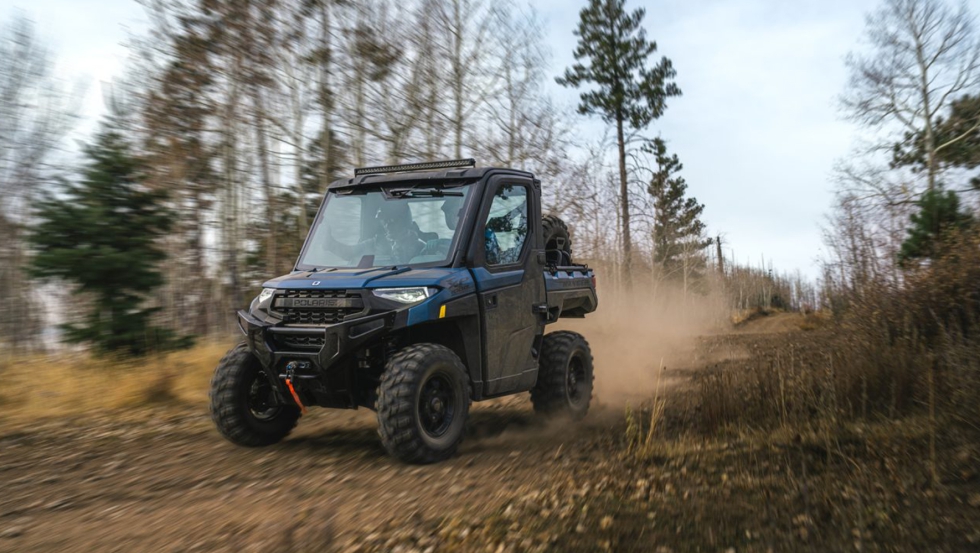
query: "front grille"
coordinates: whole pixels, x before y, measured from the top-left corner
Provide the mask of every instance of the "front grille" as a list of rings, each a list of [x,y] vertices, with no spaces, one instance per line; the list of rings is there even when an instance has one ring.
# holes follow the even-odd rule
[[[304,351],[319,351],[325,343],[325,336],[320,336],[278,334],[273,337],[277,349],[283,350]]]
[[[362,312],[364,305],[360,295],[343,290],[288,290],[276,297],[274,310],[281,315],[285,324],[313,325],[327,325],[342,322],[347,317]]]

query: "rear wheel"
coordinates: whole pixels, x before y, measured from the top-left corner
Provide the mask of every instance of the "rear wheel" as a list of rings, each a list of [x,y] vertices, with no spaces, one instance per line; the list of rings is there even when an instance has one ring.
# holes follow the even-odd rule
[[[295,426],[300,415],[299,409],[294,405],[281,403],[266,375],[262,371],[259,362],[243,343],[230,350],[220,362],[211,381],[210,408],[212,418],[219,432],[228,440],[238,445],[250,447],[266,446],[279,442],[289,434]]]
[[[452,350],[438,344],[418,344],[404,348],[393,355],[386,364],[378,390],[377,411],[381,441],[389,454],[405,462],[422,464],[440,461],[452,457],[462,439],[470,402],[469,381],[462,363]]]
[[[593,391],[593,360],[590,348],[584,337],[577,333],[566,331],[559,331],[544,336],[540,355],[538,379],[535,386],[531,391],[531,400],[536,412],[549,415],[566,415],[575,420],[581,419],[587,414]]]

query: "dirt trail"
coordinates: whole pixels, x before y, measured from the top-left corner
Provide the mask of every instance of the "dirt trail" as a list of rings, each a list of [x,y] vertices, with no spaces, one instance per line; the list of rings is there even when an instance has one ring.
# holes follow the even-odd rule
[[[760,314],[747,320],[744,323],[737,325],[736,332],[742,334],[759,334],[782,333],[796,331],[800,330],[802,325],[806,319],[801,313],[774,313],[772,314]]]
[[[95,420],[53,423],[0,437],[0,550],[9,551],[208,551],[269,550],[297,538],[292,534],[316,532],[323,536],[304,536],[302,542],[342,544],[368,534],[379,525],[411,524],[413,517],[435,518],[456,512],[491,511],[519,493],[522,485],[549,478],[549,467],[564,456],[586,463],[596,443],[616,423],[618,413],[596,412],[582,425],[549,426],[536,420],[525,398],[476,405],[469,434],[458,456],[443,464],[421,467],[406,466],[387,457],[379,445],[373,413],[364,410],[356,412],[317,411],[307,417],[287,441],[272,448],[251,450],[233,447],[216,435],[205,413],[178,415],[174,409],[160,410],[142,422]]]
[[[386,456],[377,438],[374,412],[313,410],[284,443],[265,449],[240,449],[219,438],[201,406],[157,409],[136,422],[94,418],[76,421],[59,421],[0,436],[0,551],[291,551],[289,543],[332,544],[342,550],[371,537],[375,528],[411,527],[414,522],[464,514],[474,516],[497,511],[532,487],[549,488],[551,479],[569,472],[587,471],[608,456],[622,433],[622,408],[599,405],[582,424],[546,423],[535,416],[526,396],[475,404],[466,440],[455,458],[441,464],[419,467],[404,465]],[[681,378],[684,372],[673,372],[672,379]]]

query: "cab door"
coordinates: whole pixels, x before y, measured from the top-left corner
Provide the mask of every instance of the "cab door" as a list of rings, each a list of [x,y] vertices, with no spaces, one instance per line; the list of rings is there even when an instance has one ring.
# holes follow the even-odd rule
[[[537,219],[540,209],[534,183],[527,180],[500,180],[490,183],[475,235],[474,277],[477,287],[483,324],[485,396],[493,396],[528,389],[535,383],[537,372],[537,339],[543,332],[544,319],[540,314],[541,306],[546,302],[542,263],[538,254]]]

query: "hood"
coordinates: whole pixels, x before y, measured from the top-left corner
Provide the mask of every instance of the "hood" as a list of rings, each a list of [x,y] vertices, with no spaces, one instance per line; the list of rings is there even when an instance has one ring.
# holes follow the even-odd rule
[[[300,271],[272,279],[264,283],[263,287],[282,289],[353,289],[420,286],[446,286],[445,282],[455,276],[469,272],[464,268],[424,268],[414,269],[405,267],[395,269],[383,268],[359,269],[355,268],[343,269],[329,269],[316,272]]]

